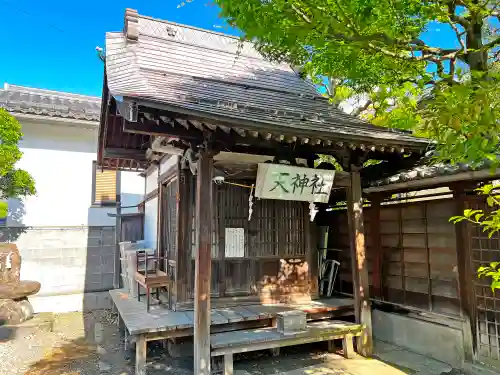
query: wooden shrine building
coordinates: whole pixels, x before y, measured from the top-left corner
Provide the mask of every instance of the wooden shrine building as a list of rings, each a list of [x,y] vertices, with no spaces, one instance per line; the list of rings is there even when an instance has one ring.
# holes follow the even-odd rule
[[[153,181],[157,186],[146,193],[146,204],[156,197],[157,233],[157,254],[166,258],[164,270],[170,277],[168,303],[170,310],[194,309],[195,367],[197,374],[206,374],[210,356],[210,307],[240,303],[291,303],[318,298],[318,230],[309,213],[325,206],[322,202],[312,205],[304,199],[294,199],[296,189],[312,191],[312,200],[316,201],[316,195],[326,193],[330,201],[347,200],[349,231],[356,318],[366,328],[357,350],[366,354],[371,351],[371,317],[368,276],[363,229],[362,186],[410,167],[422,157],[429,142],[404,132],[373,126],[339,110],[317,92],[315,87],[287,65],[268,62],[251,45],[231,36],[142,16],[128,8],[123,31],[106,34],[105,74],[97,161],[102,168],[145,171],[147,181]],[[267,199],[257,175],[275,165],[298,169],[302,185],[293,185],[294,171],[279,172],[273,186],[293,195]],[[319,191],[326,185],[323,180],[312,182],[334,168],[329,164],[315,162],[320,154],[334,156],[344,169],[333,174],[331,191]],[[363,163],[369,159],[383,160],[379,165],[363,168]],[[231,240],[233,253],[227,252]]]

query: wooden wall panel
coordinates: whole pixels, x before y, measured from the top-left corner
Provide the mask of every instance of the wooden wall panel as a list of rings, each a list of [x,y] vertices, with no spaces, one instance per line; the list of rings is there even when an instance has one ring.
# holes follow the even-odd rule
[[[378,250],[383,252],[382,269],[382,283],[384,287],[385,299],[390,302],[446,314],[459,314],[456,247],[455,227],[447,221],[454,213],[453,200],[433,200],[401,204],[381,205],[380,210],[380,239],[376,240],[371,232],[366,231],[367,242],[380,244],[380,249],[367,245],[367,256],[370,264]],[[333,214],[329,248],[348,249],[347,222],[344,211],[338,211]],[[346,255],[347,251],[341,251],[336,258],[342,263],[336,290],[349,293],[351,280],[350,259]],[[373,264],[370,268],[370,275],[374,273]],[[370,208],[364,210],[368,218]],[[365,226],[370,227],[366,220]]]
[[[290,201],[266,200],[254,201],[252,219],[248,221],[248,201],[250,189],[224,184],[214,186],[214,208],[212,246],[212,297],[231,297],[235,296],[248,297],[260,297],[267,301],[277,301],[310,298],[310,278],[307,274],[309,267],[306,261],[307,251],[314,251],[308,247],[306,232],[307,228],[307,203]],[[225,228],[243,228],[245,232],[245,241],[244,256],[240,258],[225,258]],[[189,275],[188,298],[193,299],[194,264],[192,260],[189,264]],[[191,259],[196,248],[195,241],[196,236],[193,229]]]

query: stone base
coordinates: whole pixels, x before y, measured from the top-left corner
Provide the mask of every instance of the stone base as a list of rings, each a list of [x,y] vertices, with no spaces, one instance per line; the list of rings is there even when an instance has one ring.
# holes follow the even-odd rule
[[[6,299],[0,299],[0,325],[14,325],[22,323],[29,319],[33,318],[33,308],[30,303],[27,299],[17,301]]]

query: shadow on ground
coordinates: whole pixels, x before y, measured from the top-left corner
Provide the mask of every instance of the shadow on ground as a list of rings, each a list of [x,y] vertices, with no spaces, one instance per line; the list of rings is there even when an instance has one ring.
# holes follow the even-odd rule
[[[52,331],[43,333],[51,338],[44,343],[31,339],[31,346],[41,347],[42,351],[32,360],[27,361],[20,358],[13,362],[8,372],[3,373],[0,365],[0,375],[95,375],[99,374],[118,375],[134,375],[134,350],[125,352],[122,339],[116,324],[116,315],[104,309],[87,314],[76,313],[64,314],[55,317]],[[407,375],[420,375],[425,373],[404,366],[398,367],[379,360],[360,357],[348,360],[337,354],[328,353],[326,343],[317,343],[293,347],[283,348],[279,357],[272,357],[268,350],[237,355],[235,359],[235,375]],[[193,358],[172,358],[167,355],[162,345],[153,342],[148,347],[148,375],[193,375]],[[18,335],[15,340],[11,340],[7,345],[20,340],[18,348],[22,348],[28,353],[28,341],[22,342],[24,335]],[[424,375],[439,375],[443,371],[427,371]]]

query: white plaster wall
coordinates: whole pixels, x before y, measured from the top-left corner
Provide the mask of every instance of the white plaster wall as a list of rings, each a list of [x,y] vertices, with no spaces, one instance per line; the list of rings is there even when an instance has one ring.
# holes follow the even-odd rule
[[[88,129],[78,125],[25,121],[21,120],[24,136],[19,146],[24,155],[17,166],[26,170],[35,178],[37,195],[28,197],[21,202],[14,200],[9,201],[9,214],[7,225],[12,226],[24,225],[33,227],[48,226],[106,226],[115,224],[115,219],[106,214],[115,212],[115,208],[92,207],[92,163],[96,158],[98,132],[97,127]],[[144,179],[134,172],[122,172],[122,199],[124,205],[136,205],[143,199],[144,189]]]
[[[164,160],[163,158],[160,164],[160,175],[164,173],[177,164],[179,157],[178,155],[173,155],[169,157],[165,157]]]
[[[155,249],[157,244],[158,207],[158,199],[157,197],[150,200],[145,203],[144,238],[148,247]]]
[[[145,178],[140,176],[139,173],[133,172],[120,172],[121,177],[121,194],[122,206],[134,206],[138,204],[143,201],[144,197],[145,187]],[[128,213],[137,212],[137,208],[126,208],[122,210],[124,213]]]

